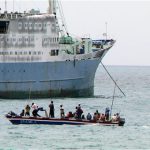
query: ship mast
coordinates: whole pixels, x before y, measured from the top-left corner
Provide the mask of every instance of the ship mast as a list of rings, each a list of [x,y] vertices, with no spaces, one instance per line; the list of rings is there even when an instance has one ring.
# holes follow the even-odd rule
[[[50,14],[54,14],[57,19],[59,18],[56,17],[59,13],[60,17],[60,18],[62,26],[62,30],[60,29],[59,22],[58,24],[60,31],[61,35],[64,35],[64,30],[66,32],[67,36],[69,36],[69,32],[68,32],[66,23],[63,11],[61,2],[58,0],[48,0],[49,4],[48,13]],[[57,10],[58,8],[58,12],[56,12]]]
[[[56,14],[56,0],[49,0],[49,8],[48,13],[51,14]]]

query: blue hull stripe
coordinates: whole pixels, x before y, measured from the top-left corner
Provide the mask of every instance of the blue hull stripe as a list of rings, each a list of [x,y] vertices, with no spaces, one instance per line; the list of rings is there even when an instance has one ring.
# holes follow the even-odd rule
[[[98,122],[100,123],[89,121],[85,121],[71,120],[51,119],[53,120],[49,119],[44,120],[42,119],[30,119],[18,118],[20,119],[16,118],[9,118],[9,121],[13,124],[41,124],[45,125],[43,124],[48,125],[66,125],[64,124],[69,125],[83,125],[94,124],[109,125],[107,126],[114,125],[118,125],[118,122],[112,122],[114,123],[110,122]]]

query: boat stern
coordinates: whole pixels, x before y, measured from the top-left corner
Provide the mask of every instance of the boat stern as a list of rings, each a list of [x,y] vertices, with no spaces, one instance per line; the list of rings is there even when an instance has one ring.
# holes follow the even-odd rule
[[[125,122],[125,118],[120,118],[118,126],[119,125],[120,126],[124,126]]]

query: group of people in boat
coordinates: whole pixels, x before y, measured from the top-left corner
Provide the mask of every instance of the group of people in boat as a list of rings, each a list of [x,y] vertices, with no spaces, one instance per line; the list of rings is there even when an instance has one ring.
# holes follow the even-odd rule
[[[110,113],[110,109],[108,107],[105,109],[105,113],[99,113],[98,110],[96,110],[93,116],[89,113],[88,113],[85,118],[85,116],[82,109],[80,104],[77,104],[79,105],[75,107],[75,111],[73,112],[69,111],[65,116],[65,112],[63,106],[64,105],[60,105],[60,118],[70,118],[81,119],[85,119],[90,121],[94,120],[92,121],[98,121],[96,120],[103,121],[111,121],[109,120],[115,121],[119,121],[120,118],[119,113],[114,114],[111,118]],[[38,111],[45,111],[46,115],[47,113],[47,111],[42,107],[38,107],[38,105],[34,103],[32,103],[31,107],[28,105],[26,105],[26,106],[22,111],[20,115],[21,116],[31,116],[30,112],[32,108],[32,116],[35,117],[41,117],[38,113]],[[47,117],[51,118],[55,118],[55,110],[53,101],[51,101],[51,103],[49,105],[49,117],[47,114]]]

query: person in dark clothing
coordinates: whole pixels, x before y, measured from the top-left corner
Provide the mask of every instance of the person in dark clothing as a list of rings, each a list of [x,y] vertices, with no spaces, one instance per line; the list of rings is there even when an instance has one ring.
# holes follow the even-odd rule
[[[109,119],[109,115],[110,109],[107,107],[105,110],[105,115],[107,122]]]
[[[24,108],[20,114],[21,117],[25,115],[25,113]]]
[[[38,113],[39,110],[37,105],[34,103],[33,102],[31,106],[33,110],[32,113],[32,114],[34,117],[38,117],[36,116],[40,117],[40,115]]]
[[[85,119],[84,113],[83,115],[82,113],[81,119]]]
[[[36,116],[41,117],[38,113],[40,111],[44,111],[46,110],[42,108],[44,107],[38,107],[37,109],[33,110],[32,114],[33,114],[34,117],[38,117]]]
[[[49,116],[50,118],[54,118],[54,105],[52,100],[50,106],[49,104],[50,111],[49,112]]]
[[[90,121],[92,119],[92,115],[89,113],[88,113],[86,118],[88,118],[86,119]]]
[[[34,117],[38,117],[36,116],[41,117],[38,113],[38,111],[40,110],[36,109],[35,110],[34,109],[32,113]]]
[[[83,111],[81,108],[80,103],[77,108],[77,115],[78,119],[82,119],[81,118]]]

